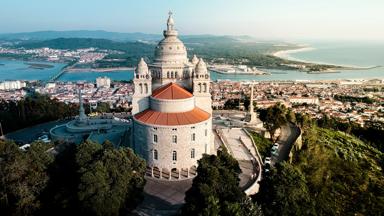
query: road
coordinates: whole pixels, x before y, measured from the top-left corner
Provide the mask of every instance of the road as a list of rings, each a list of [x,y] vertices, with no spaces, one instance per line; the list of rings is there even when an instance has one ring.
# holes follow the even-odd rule
[[[53,121],[36,125],[31,127],[26,128],[6,134],[5,137],[8,139],[14,140],[18,143],[23,144],[30,143],[35,140],[41,135],[44,133],[49,133],[49,130],[57,125],[65,124],[66,123],[71,120],[59,120],[57,121]]]
[[[287,123],[287,124],[281,127],[281,133],[277,141],[280,145],[278,151],[279,153],[277,157],[276,156],[272,157],[272,165],[277,162],[281,162],[287,160],[289,156],[290,151],[292,147],[292,146],[300,134],[300,132],[299,128],[295,125],[291,123]]]

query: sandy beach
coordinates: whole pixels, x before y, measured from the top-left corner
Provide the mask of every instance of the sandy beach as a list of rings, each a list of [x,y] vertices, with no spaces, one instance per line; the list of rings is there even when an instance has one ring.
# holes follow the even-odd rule
[[[316,49],[312,47],[302,47],[302,48],[286,50],[276,51],[278,52],[273,53],[273,56],[289,60],[302,62],[307,63],[312,63],[314,62],[309,62],[304,60],[293,58],[295,57],[293,57],[289,55],[293,53],[304,52],[314,50]]]

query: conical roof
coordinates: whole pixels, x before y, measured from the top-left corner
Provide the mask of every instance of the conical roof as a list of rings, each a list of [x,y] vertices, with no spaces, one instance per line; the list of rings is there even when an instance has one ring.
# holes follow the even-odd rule
[[[136,74],[139,75],[147,75],[149,72],[148,66],[147,65],[143,58],[141,58],[136,69]]]
[[[193,55],[192,61],[193,65],[196,65],[199,61],[199,60],[196,55]]]
[[[152,96],[153,98],[160,99],[184,99],[193,97],[193,95],[189,92],[179,85],[175,83],[171,82],[153,91]]]
[[[196,66],[195,71],[196,74],[206,74],[208,72],[207,67],[205,63],[201,57],[199,60],[199,61]]]

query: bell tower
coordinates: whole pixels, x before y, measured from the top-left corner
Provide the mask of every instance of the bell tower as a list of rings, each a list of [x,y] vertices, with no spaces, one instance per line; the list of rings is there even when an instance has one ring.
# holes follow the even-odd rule
[[[135,71],[133,82],[134,88],[134,93],[132,97],[132,115],[143,111],[149,108],[149,97],[152,93],[152,78],[147,65],[145,61],[141,58],[139,63]]]
[[[205,63],[202,58],[200,58],[195,67],[193,77],[193,95],[195,96],[196,106],[200,107],[200,108],[209,113],[212,114],[212,105],[211,107],[212,101],[210,91],[210,75],[207,69],[207,67]]]

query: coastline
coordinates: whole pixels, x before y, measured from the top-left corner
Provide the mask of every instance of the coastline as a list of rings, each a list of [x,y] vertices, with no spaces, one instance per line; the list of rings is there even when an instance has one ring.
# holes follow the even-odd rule
[[[316,48],[309,46],[305,46],[307,47],[300,47],[302,48],[284,50],[278,51],[271,54],[275,57],[276,57],[291,61],[294,61],[306,64],[323,65],[332,66],[336,67],[341,70],[367,70],[376,68],[383,67],[378,65],[368,66],[346,65],[344,64],[336,64],[324,62],[314,61],[310,61],[297,58],[291,56],[290,54],[295,53],[311,51],[316,50]]]
[[[65,68],[64,71],[67,72],[71,73],[72,72],[106,72],[119,71],[123,71],[127,70],[131,71],[135,69],[134,67],[117,67],[115,68]]]
[[[275,52],[272,54],[273,56],[288,60],[301,62],[306,63],[314,63],[312,62],[307,61],[300,59],[295,58],[291,56],[289,55],[293,53],[311,51],[316,49],[312,47],[307,46],[309,47],[303,47],[295,49],[282,50]]]

